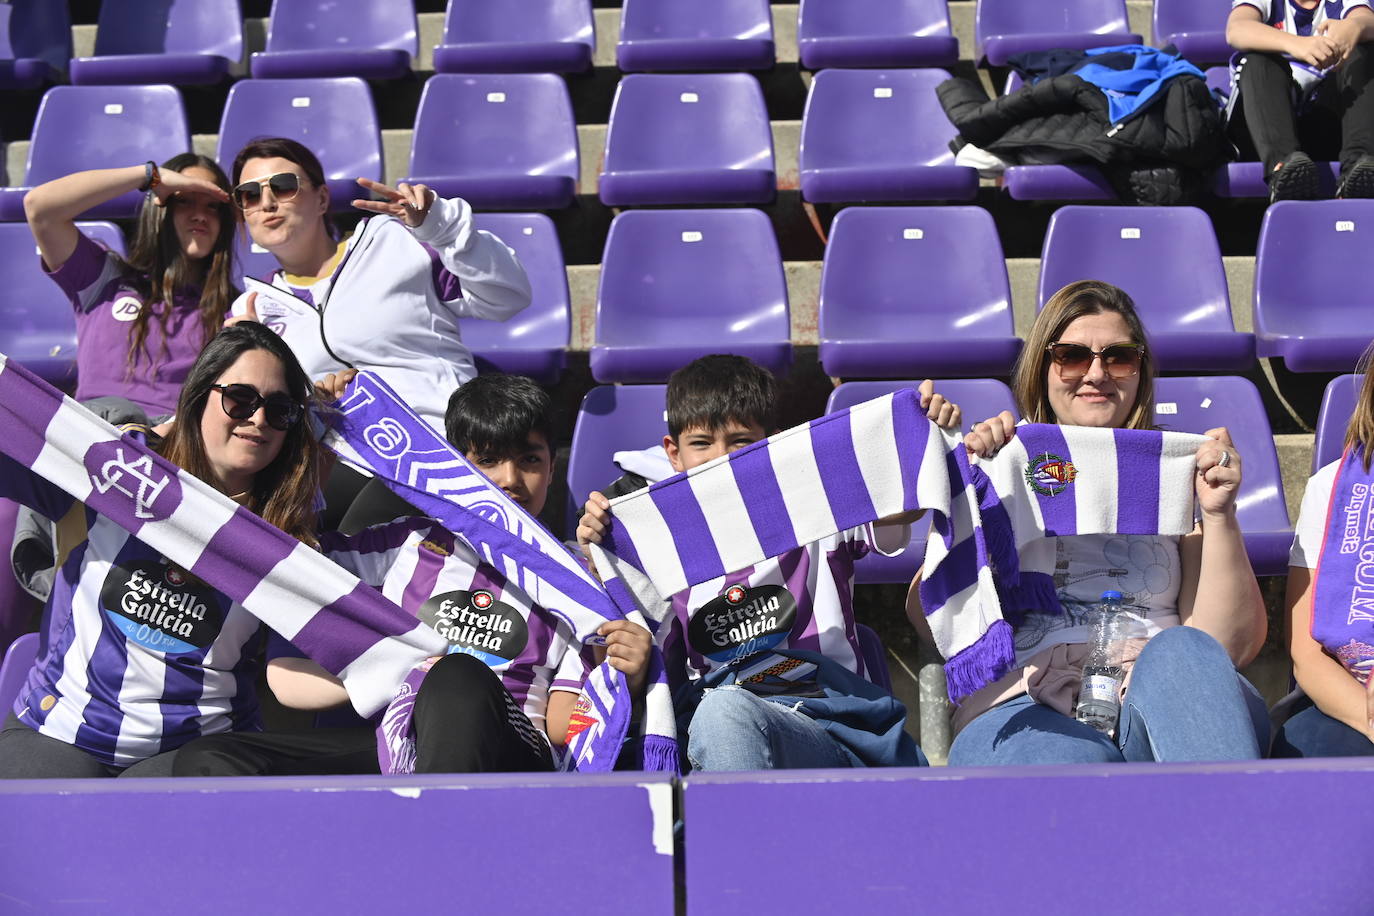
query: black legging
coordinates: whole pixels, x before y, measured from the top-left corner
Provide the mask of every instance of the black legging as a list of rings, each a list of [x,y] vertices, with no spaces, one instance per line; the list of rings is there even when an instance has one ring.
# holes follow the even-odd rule
[[[413,711],[413,726],[416,737],[416,773],[552,771],[553,761],[549,745],[517,705],[496,674],[477,657],[456,652],[442,658],[430,669],[421,685]]]

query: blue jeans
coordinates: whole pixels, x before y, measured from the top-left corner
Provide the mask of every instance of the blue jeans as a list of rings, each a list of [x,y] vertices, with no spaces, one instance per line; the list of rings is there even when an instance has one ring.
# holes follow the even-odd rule
[[[1327,715],[1313,705],[1309,699],[1305,708],[1288,719],[1276,732],[1271,755],[1277,758],[1368,756],[1374,756],[1374,744],[1366,735]]]
[[[1153,761],[1181,762],[1258,759],[1268,745],[1269,729],[1266,705],[1254,687],[1237,673],[1224,649],[1210,635],[1192,627],[1177,626],[1165,630],[1148,641],[1135,664],[1130,687],[1125,697],[1115,740],[1024,695],[999,705],[978,716],[954,740],[949,757],[950,766],[976,766]]]
[[[857,765],[850,755],[813,719],[794,707],[795,700],[787,697],[762,698],[741,687],[729,685],[705,690],[688,727],[687,756],[693,770],[718,771],[852,767]]]

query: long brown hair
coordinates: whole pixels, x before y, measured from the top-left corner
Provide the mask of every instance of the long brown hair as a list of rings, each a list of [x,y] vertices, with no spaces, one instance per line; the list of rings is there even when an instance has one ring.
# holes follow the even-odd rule
[[[1154,429],[1153,383],[1155,371],[1147,338],[1131,298],[1121,289],[1100,281],[1085,280],[1069,284],[1053,294],[1037,317],[1014,370],[1012,389],[1023,417],[1033,423],[1058,423],[1049,402],[1046,378],[1049,362],[1048,346],[1057,341],[1068,325],[1079,317],[1106,312],[1117,312],[1129,327],[1132,342],[1144,347],[1135,402],[1124,424],[1125,429]]]
[[[130,327],[130,344],[127,356],[127,373],[131,376],[142,352],[153,363],[169,355],[167,345],[167,324],[176,291],[198,285],[201,289],[199,308],[201,343],[207,342],[217,333],[238,291],[233,283],[233,251],[234,213],[230,204],[219,204],[220,228],[211,254],[200,260],[191,260],[185,255],[169,212],[174,203],[159,206],[150,193],[144,201],[138,217],[130,253],[125,262],[127,280],[144,300],[144,305]],[[215,183],[228,193],[229,179],[214,160],[188,151],[168,159],[160,168],[180,172],[192,167],[204,168],[213,175]],[[165,303],[159,318],[163,335],[161,351],[156,358],[147,349],[148,328],[155,302]]]
[[[290,395],[307,408],[305,415],[287,430],[280,452],[268,466],[255,475],[246,507],[281,530],[311,546],[316,546],[316,497],[320,484],[321,447],[311,431],[308,408],[319,406],[311,382],[292,352],[275,333],[255,322],[241,322],[218,333],[201,352],[181,389],[174,426],[163,447],[164,457],[207,483],[215,479],[201,435],[201,420],[212,384],[245,352],[265,349],[281,362]]]
[[[1374,343],[1364,351],[1357,364],[1357,371],[1363,371],[1364,379],[1348,425],[1344,444],[1346,448],[1359,447],[1363,452],[1364,471],[1369,471],[1374,453]]]

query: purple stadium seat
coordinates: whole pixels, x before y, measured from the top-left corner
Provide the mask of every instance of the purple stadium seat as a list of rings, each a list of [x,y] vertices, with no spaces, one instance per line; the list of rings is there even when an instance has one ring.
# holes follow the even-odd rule
[[[464,912],[555,912],[581,898],[593,909],[614,898],[642,916],[671,916],[674,911],[674,779],[665,773],[621,772],[613,773],[496,773],[447,775],[153,779],[4,780],[0,788],[0,851],[5,861],[5,893],[40,914],[70,909],[74,900],[99,901],[106,913],[149,913],[166,909],[168,882],[130,879],[148,864],[148,850],[199,825],[214,825],[215,843],[177,841],[177,884],[193,890],[198,908],[220,912],[376,913],[421,911],[451,897]],[[436,890],[433,882],[383,879],[373,860],[379,840],[406,837],[406,867],[418,875],[463,873],[462,889]],[[529,863],[567,856],[568,842],[551,831],[531,831],[529,825],[549,818],[551,812],[577,826],[577,869],[534,869]],[[224,852],[234,850],[233,877],[226,875]]]
[[[774,60],[774,42],[769,0],[623,0],[620,37],[617,47],[617,63],[621,71],[670,70],[760,70],[772,67]]]
[[[127,165],[151,159],[160,162],[191,148],[189,131],[180,93],[172,86],[145,86],[91,87],[57,86],[45,92],[35,120],[24,186],[0,190],[0,220],[24,220],[22,197],[30,187],[81,170]],[[136,213],[144,195],[132,191],[89,210],[85,216],[101,218],[129,217]]]
[[[1216,196],[1226,198],[1269,198],[1269,189],[1264,180],[1262,163],[1254,161],[1241,162],[1229,162],[1213,174],[1212,191]],[[1339,171],[1339,162],[1318,162],[1317,166],[1322,195],[1332,196],[1338,183]]]
[[[564,367],[571,329],[569,295],[566,271],[555,227],[550,219],[542,214],[478,214],[475,219],[477,229],[490,231],[515,250],[529,278],[533,293],[531,305],[506,321],[490,321],[465,317],[459,321],[462,338],[477,359],[481,371],[495,370],[508,373],[526,375],[546,384],[556,383]]]
[[[58,287],[43,271],[36,244],[26,223],[0,224],[0,270],[6,278],[6,294],[0,307],[0,352],[18,361],[50,383],[69,390],[76,379],[76,327],[71,303]],[[97,241],[123,255],[124,243],[119,228],[108,222],[82,223],[77,227]]]
[[[1009,58],[1020,53],[1064,48],[1079,49],[1125,44],[1141,44],[1141,36],[1129,31],[1125,0],[1038,0],[1029,4],[1023,0],[977,0],[975,15],[975,48],[974,59],[977,64],[1005,65]]]
[[[502,0],[496,4],[489,0],[449,0],[442,43],[433,52],[437,72],[578,72],[590,68],[595,44],[594,25],[590,0]]]
[[[674,370],[703,355],[730,352],[748,357],[775,372],[784,372],[791,362],[788,298],[777,241],[768,217],[759,210],[624,211],[612,221],[603,256],[596,315],[596,341],[590,356],[592,375],[600,382],[664,380]]]
[[[1345,435],[1363,384],[1363,375],[1349,374],[1336,377],[1329,382],[1323,394],[1316,429],[1311,466],[1312,474],[1329,463],[1340,458],[1343,452]]]
[[[802,196],[811,202],[849,202],[939,200],[970,200],[977,194],[978,176],[975,169],[955,165],[948,144],[955,132],[941,108],[934,88],[950,76],[942,70],[853,70],[833,69],[819,71],[812,81],[803,118],[799,163]]]
[[[227,166],[250,139],[268,136],[282,136],[298,140],[312,150],[321,161],[331,194],[331,209],[336,212],[352,211],[351,201],[366,194],[354,181],[358,176],[382,180],[381,142],[375,108],[366,82],[354,77],[318,79],[242,80],[230,88],[222,116],[216,158]]]
[[[36,88],[45,82],[57,80],[67,68],[72,51],[72,33],[67,3],[44,0],[13,0],[6,4],[0,4],[0,89],[23,89]]]
[[[235,232],[236,248],[236,277],[251,277],[257,279],[263,279],[278,269],[281,265],[271,253],[252,242],[245,228],[241,224]]]
[[[975,424],[1006,410],[1019,417],[1014,397],[1005,383],[993,379],[944,379],[936,381],[936,391],[961,407],[964,432]],[[912,526],[912,539],[906,551],[894,557],[886,557],[874,552],[858,561],[855,568],[855,581],[861,584],[882,583],[909,584],[923,561],[929,519],[927,515]],[[916,388],[921,380],[869,382],[845,382],[832,391],[827,404],[827,413],[839,411],[903,388]]]
[[[186,84],[210,84],[220,82],[243,56],[242,14],[239,0],[102,0],[93,57],[72,59],[70,71],[72,83],[83,85],[161,83]]]
[[[1222,763],[1084,764],[966,768],[795,770],[690,774],[682,785],[682,816],[689,839],[682,848],[688,916],[737,916],[760,913],[975,914],[1018,912],[1061,915],[1103,909],[1104,882],[1063,877],[1064,852],[1100,829],[1104,813],[1128,828],[1133,846],[1152,851],[1150,868],[1121,868],[1110,878],[1113,916],[1155,916],[1162,912],[1286,916],[1293,913],[1357,912],[1366,891],[1361,869],[1331,868],[1330,862],[1368,842],[1372,832],[1363,818],[1338,816],[1374,780],[1374,760],[1368,757]],[[1054,899],[1029,899],[1037,886]],[[919,825],[908,815],[920,811]]]
[[[640,451],[660,445],[667,430],[665,401],[666,385],[660,384],[639,385],[602,385],[590,389],[584,397],[576,417],[567,470],[568,503],[568,537],[575,535],[577,516],[590,493],[603,490],[624,473],[613,461],[613,455],[620,451]]]
[[[1374,335],[1369,315],[1374,314],[1374,263],[1370,260],[1371,240],[1374,235],[1374,200],[1332,200],[1306,202],[1284,201],[1266,209],[1257,249],[1254,294],[1254,323],[1259,357],[1282,357],[1289,370],[1299,372],[1350,372]]]
[[[408,181],[428,184],[445,197],[461,196],[475,207],[498,209],[557,209],[572,204],[579,175],[578,140],[571,102],[563,79],[556,74],[437,75],[426,81],[415,122]]]
[[[801,0],[798,18],[798,42],[802,67],[813,70],[831,67],[951,67],[958,59],[958,41],[951,33],[946,0]]]
[[[1237,502],[1237,519],[1242,529],[1249,559],[1256,575],[1285,575],[1293,536],[1285,501],[1283,485],[1274,439],[1259,392],[1250,380],[1237,376],[1210,376],[1206,377],[1159,377],[1155,378],[1156,424],[1161,429],[1198,434],[1215,427],[1226,427],[1244,462],[1244,480]]]
[[[892,689],[892,682],[885,649],[878,634],[869,626],[862,624],[856,624],[856,630],[866,670],[870,673],[870,680],[890,693]]]
[[[1229,60],[1233,50],[1226,41],[1225,30],[1231,6],[1230,0],[1154,0],[1153,19],[1154,44],[1160,48],[1172,43],[1184,58],[1196,64],[1219,63]]]
[[[771,128],[759,82],[747,73],[728,74],[629,74],[620,81],[610,115],[599,195],[604,204],[615,207],[651,204],[768,203],[775,197],[776,184]]]
[[[1228,98],[1232,89],[1229,65],[1207,67],[1204,72],[1206,84],[1215,97],[1219,95],[1223,99]]]
[[[10,643],[0,664],[0,708],[7,717],[24,684],[36,658],[39,645],[39,633],[25,633]]]
[[[1158,367],[1167,371],[1242,371],[1255,365],[1254,335],[1235,331],[1222,259],[1209,217],[1194,207],[1116,207],[1066,206],[1053,213],[1043,244],[1038,292],[1039,308],[1060,288],[1072,282],[1091,278],[1119,286],[1131,296],[1140,311]]]
[[[839,213],[832,224],[821,280],[819,305],[820,359],[827,375],[835,377],[943,377],[1007,375],[1023,344],[1015,334],[1005,262],[991,214],[975,206],[938,207],[848,208]]]
[[[413,0],[273,0],[264,52],[252,53],[250,67],[253,78],[289,78],[355,76],[373,79],[394,79],[410,73],[412,59],[418,55],[417,24]]]

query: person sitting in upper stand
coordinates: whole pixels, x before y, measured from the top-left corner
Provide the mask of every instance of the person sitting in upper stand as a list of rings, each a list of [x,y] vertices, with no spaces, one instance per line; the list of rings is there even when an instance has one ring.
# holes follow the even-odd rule
[[[1374,198],[1374,94],[1369,91],[1371,68],[1370,40],[1374,40],[1374,15],[1369,0],[1233,0],[1226,28],[1226,39],[1237,52],[1232,61],[1233,92],[1228,104],[1228,133],[1245,158],[1260,158],[1272,200],[1314,200],[1321,194],[1317,161],[1340,159],[1340,178],[1335,196],[1342,198]]]

